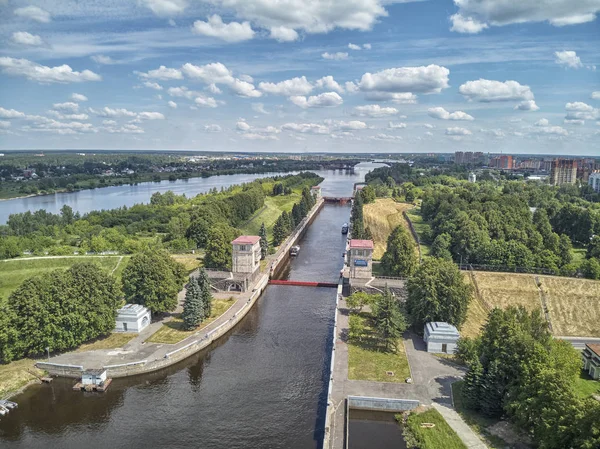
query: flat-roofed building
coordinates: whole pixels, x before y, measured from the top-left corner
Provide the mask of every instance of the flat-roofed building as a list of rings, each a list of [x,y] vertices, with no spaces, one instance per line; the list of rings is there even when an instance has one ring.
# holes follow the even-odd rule
[[[600,344],[586,344],[585,348],[582,353],[583,362],[584,366],[584,370],[589,374],[591,378],[596,380],[600,379]]]
[[[588,185],[589,185],[593,188],[595,192],[599,192],[600,194],[600,170],[596,170],[589,175],[588,180]]]
[[[554,185],[571,184],[575,184],[577,177],[577,164],[575,160],[569,159],[555,159],[552,163],[550,178],[550,183]]]
[[[151,318],[151,313],[149,309],[139,304],[127,304],[117,311],[115,332],[140,332],[150,324]]]
[[[260,268],[261,252],[259,236],[240,236],[231,242],[232,246],[232,271],[234,274],[243,273],[250,275],[254,274]]]
[[[457,347],[457,343],[460,335],[456,327],[446,322],[427,322],[424,328],[424,340],[427,345],[427,352],[436,353],[444,353],[453,354]]]

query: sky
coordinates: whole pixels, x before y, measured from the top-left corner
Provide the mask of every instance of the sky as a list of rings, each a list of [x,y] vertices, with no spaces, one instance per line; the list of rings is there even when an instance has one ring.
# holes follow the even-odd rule
[[[108,0],[0,0],[0,149],[119,149],[228,151],[388,153],[475,151],[510,153],[600,155],[600,0]]]

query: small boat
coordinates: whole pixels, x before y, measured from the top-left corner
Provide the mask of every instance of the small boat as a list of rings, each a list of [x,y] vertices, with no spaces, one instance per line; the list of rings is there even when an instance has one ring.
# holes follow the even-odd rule
[[[299,252],[300,248],[300,246],[292,246],[290,249],[290,256],[297,256]]]
[[[348,223],[344,223],[342,227],[341,233],[343,234],[347,234],[348,233],[348,229],[349,229]]]
[[[0,406],[0,416],[3,416],[9,413],[9,409],[2,406]]]
[[[6,400],[1,400],[0,402],[0,406],[1,406],[8,409],[13,409],[18,407],[18,404],[14,402]]]

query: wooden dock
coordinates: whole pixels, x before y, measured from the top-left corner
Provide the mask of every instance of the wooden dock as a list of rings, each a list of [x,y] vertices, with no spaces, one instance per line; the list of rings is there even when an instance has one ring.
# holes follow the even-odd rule
[[[85,385],[81,382],[76,383],[73,387],[73,390],[77,391],[96,392],[105,392],[109,387],[113,379],[109,378],[102,383],[98,385],[94,384],[89,384]]]

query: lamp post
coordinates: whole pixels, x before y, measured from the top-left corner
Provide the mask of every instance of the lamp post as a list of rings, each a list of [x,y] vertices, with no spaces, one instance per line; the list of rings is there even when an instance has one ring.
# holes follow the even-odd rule
[[[49,350],[51,348],[47,347],[46,347],[47,354],[48,364],[50,361],[50,359]]]

